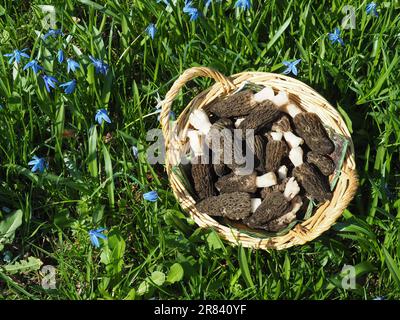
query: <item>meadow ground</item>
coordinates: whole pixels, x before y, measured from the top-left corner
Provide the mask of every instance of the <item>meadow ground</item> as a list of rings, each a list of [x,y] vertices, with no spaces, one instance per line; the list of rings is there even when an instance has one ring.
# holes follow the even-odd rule
[[[400,211],[399,207],[400,81],[399,53],[400,35],[399,1],[377,2],[377,16],[373,10],[367,13],[368,1],[284,0],[253,1],[249,10],[235,9],[235,1],[194,1],[184,13],[184,0],[171,1],[173,6],[167,6],[165,1],[122,0],[106,1],[73,0],[47,1],[2,0],[0,7],[0,299],[347,299],[400,298]],[[159,127],[156,110],[157,94],[163,98],[173,82],[185,69],[195,66],[210,66],[227,75],[247,70],[282,73],[285,69],[283,62],[300,59],[297,78],[314,88],[338,109],[352,133],[360,182],[358,193],[339,221],[327,232],[311,243],[283,251],[257,251],[226,245],[212,230],[201,230],[184,215],[172,193],[162,165],[148,165],[145,152],[151,143],[145,140],[147,131]],[[197,79],[189,84],[172,106],[177,115],[195,95],[213,83],[210,79]],[[345,265],[355,266],[356,288],[342,288],[342,270]],[[99,249],[92,244],[88,231],[104,227],[107,240],[99,239]],[[111,122],[98,124],[95,119],[96,111],[106,109]],[[343,45],[338,41],[332,43],[328,36],[338,26]],[[152,190],[157,191],[159,198],[154,202],[145,200],[142,195]],[[74,59],[80,66],[68,73],[66,59]],[[24,66],[34,58],[44,70],[35,70],[35,63],[25,70]],[[343,18],[353,13],[347,28],[341,26]],[[51,89],[52,79],[42,75],[54,76],[59,82]],[[48,31],[48,23],[54,28],[63,32]],[[29,165],[34,155],[40,158]],[[156,29],[147,29],[152,22]]]

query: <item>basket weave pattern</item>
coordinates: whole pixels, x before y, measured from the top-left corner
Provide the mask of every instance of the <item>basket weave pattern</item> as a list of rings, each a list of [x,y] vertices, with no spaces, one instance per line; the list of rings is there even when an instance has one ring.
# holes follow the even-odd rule
[[[284,249],[296,245],[301,245],[314,239],[330,228],[339,217],[355,195],[358,185],[358,180],[355,168],[354,149],[350,134],[344,121],[335,109],[320,95],[314,90],[300,81],[280,74],[257,72],[243,72],[227,78],[219,72],[205,67],[196,67],[187,70],[177,79],[165,97],[160,118],[165,143],[166,157],[165,164],[171,187],[184,210],[189,213],[196,223],[201,227],[210,227],[215,229],[221,237],[233,244],[241,244],[245,247],[250,247],[258,249]],[[188,119],[191,112],[195,109],[200,109],[221,95],[231,93],[239,87],[245,80],[256,84],[271,86],[275,91],[282,90],[287,92],[292,100],[305,111],[316,113],[324,124],[328,125],[337,133],[347,138],[349,143],[346,155],[342,165],[341,172],[331,199],[319,207],[308,220],[298,224],[285,235],[267,238],[260,238],[244,233],[237,229],[220,224],[210,216],[198,212],[195,207],[196,202],[189,193],[180,179],[172,170],[173,164],[186,152],[187,132],[189,125]],[[169,120],[169,113],[173,102],[182,87],[189,81],[197,77],[206,77],[213,78],[216,82],[213,86],[202,92],[193,99],[179,116],[175,124],[177,134],[171,135],[171,124]]]

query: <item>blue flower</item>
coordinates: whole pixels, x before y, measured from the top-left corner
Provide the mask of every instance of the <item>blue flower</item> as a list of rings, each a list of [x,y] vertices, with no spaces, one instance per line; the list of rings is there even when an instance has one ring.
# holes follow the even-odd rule
[[[251,4],[250,0],[237,0],[237,2],[236,2],[234,7],[236,8],[240,8],[246,10],[250,9],[251,8]]]
[[[367,14],[374,13],[372,14],[376,17],[378,17],[377,6],[378,5],[374,2],[369,3],[366,7],[366,12]]]
[[[101,110],[98,110],[95,116],[95,121],[97,121],[100,125],[105,121],[109,123],[111,123],[111,121],[108,115],[108,114],[107,110],[103,109],[99,109]]]
[[[301,59],[298,59],[292,62],[287,61],[283,61],[283,66],[284,64],[287,68],[284,72],[283,70],[283,74],[289,74],[290,72],[297,76],[298,72],[296,66],[300,61],[301,63]]]
[[[32,160],[28,163],[29,166],[33,166],[31,169],[32,172],[34,172],[38,171],[42,173],[48,166],[48,165],[45,159],[44,158],[40,158],[36,156],[33,156]]]
[[[146,200],[152,202],[156,202],[158,198],[158,196],[157,191],[149,191],[151,192],[144,193],[143,196],[144,200]]]
[[[105,75],[107,72],[109,67],[108,64],[105,63],[99,59],[94,58],[93,56],[89,56],[89,58],[92,62],[96,70],[96,73],[100,73]]]
[[[51,88],[56,88],[56,83],[58,83],[58,80],[54,77],[52,76],[42,75],[42,77],[44,81],[46,89],[49,93],[51,92]]]
[[[69,94],[73,93],[76,87],[76,80],[74,79],[70,81],[62,84],[59,86],[65,89],[64,90],[65,94]]]
[[[137,159],[138,157],[139,152],[137,147],[136,146],[132,146],[132,150],[134,158]]]
[[[22,57],[29,58],[31,57],[27,54],[23,52],[29,49],[26,48],[22,50],[15,49],[13,52],[14,53],[4,54],[5,57],[10,57],[9,61],[7,62],[10,64],[12,64],[14,60],[18,63],[20,63]]]
[[[59,50],[58,51],[57,56],[58,58],[58,62],[61,63],[64,61],[64,53],[62,49],[61,49]]]
[[[54,38],[58,36],[59,35],[63,35],[62,31],[59,29],[50,29],[47,33],[42,36],[43,40],[45,40],[50,36],[52,36]]]
[[[44,70],[42,69],[44,68],[39,65],[37,60],[35,59],[29,62],[24,66],[23,70],[25,70],[29,68],[31,68],[34,72],[36,75],[39,71],[40,70]]]
[[[67,61],[67,73],[69,73],[72,69],[72,72],[75,72],[77,68],[80,68],[79,62],[78,64],[75,60],[68,58]]]
[[[189,16],[190,14],[190,21],[194,21],[198,18],[200,14],[198,9],[194,7],[192,7],[192,2],[187,0],[185,1],[185,5],[183,9],[183,12],[188,14]]]
[[[87,233],[89,233],[90,240],[93,246],[97,248],[101,247],[100,246],[99,238],[103,239],[103,240],[107,239],[107,236],[102,233],[102,232],[106,230],[106,228],[100,228],[95,230],[91,230]]]
[[[341,37],[340,36],[340,29],[337,27],[336,26],[333,33],[329,33],[329,39],[333,45],[336,42],[340,43],[343,47],[344,43]]]
[[[152,23],[150,23],[146,29],[146,32],[153,40],[155,36],[155,34],[157,31],[157,30],[154,24]]]

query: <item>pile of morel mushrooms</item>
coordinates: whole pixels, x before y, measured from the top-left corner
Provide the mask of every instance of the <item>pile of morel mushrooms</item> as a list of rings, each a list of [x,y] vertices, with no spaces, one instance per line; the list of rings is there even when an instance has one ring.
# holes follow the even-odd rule
[[[285,228],[298,218],[301,210],[305,211],[306,203],[311,199],[316,205],[332,199],[328,178],[335,170],[335,164],[330,156],[336,147],[329,137],[319,117],[314,113],[302,111],[289,97],[285,91],[279,91],[276,95],[271,87],[264,87],[257,94],[250,89],[245,89],[233,94],[217,99],[205,106],[204,110],[196,109],[188,116],[191,127],[188,131],[189,142],[196,161],[192,161],[191,170],[195,192],[198,198],[196,207],[199,212],[213,216],[226,218],[231,222],[239,222],[253,229],[261,229],[270,232],[277,232]],[[247,141],[246,130],[252,129],[254,134],[253,144],[249,147],[254,158],[254,172],[242,175],[243,164],[237,164],[233,155],[231,163],[224,163],[224,135],[233,134],[234,129],[242,129],[241,144],[246,145]],[[214,160],[202,163],[203,152],[201,147],[202,143],[206,143]],[[219,134],[220,143],[213,146],[213,135]],[[234,154],[235,143],[232,143],[232,150]]]

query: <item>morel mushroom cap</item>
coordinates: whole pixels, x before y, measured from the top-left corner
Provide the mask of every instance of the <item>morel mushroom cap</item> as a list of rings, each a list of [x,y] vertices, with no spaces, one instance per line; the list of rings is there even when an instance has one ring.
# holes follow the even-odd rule
[[[229,173],[230,170],[229,169],[225,164],[221,163],[217,164],[213,164],[214,171],[218,177],[221,177]]]
[[[276,232],[286,227],[293,221],[296,219],[296,214],[301,207],[303,203],[301,198],[300,196],[296,196],[291,202],[291,207],[290,211],[282,215],[282,216],[270,221],[261,228],[271,232]]]
[[[249,217],[242,221],[250,227],[257,227],[263,225],[269,221],[279,217],[283,215],[289,209],[290,203],[284,196],[282,192],[274,192],[267,194],[265,198],[253,214]]]
[[[293,119],[297,133],[303,138],[311,150],[317,153],[322,154],[331,154],[334,150],[334,144],[330,139],[321,121],[318,116],[314,113],[308,112],[307,113],[303,112],[296,115]]]
[[[240,124],[238,128],[244,130],[244,137],[247,129],[252,129],[256,132],[265,126],[269,125],[279,117],[280,112],[276,106],[271,102],[271,101],[267,100],[263,102],[256,105],[251,112]]]
[[[265,142],[263,137],[259,135],[255,135],[253,139],[249,140],[245,140],[247,145],[250,150],[251,155],[254,156],[254,162],[256,170],[261,172],[265,172],[264,159],[265,161]]]
[[[222,216],[232,220],[238,220],[243,219],[247,217],[251,214],[251,201],[249,193],[239,192],[235,192],[233,193],[228,193],[217,196],[210,197],[205,199],[197,204],[196,203],[196,207],[199,212],[213,216]]]
[[[211,123],[209,120],[208,116],[204,110],[199,109],[195,109],[190,115],[189,118],[189,122],[194,128],[198,130],[203,134],[207,134],[209,131],[211,127]]]
[[[328,182],[327,177],[323,176],[308,163],[303,163],[303,151],[300,147],[296,147],[291,150],[289,154],[289,158],[295,166],[293,170],[293,176],[297,179],[300,184],[305,190],[308,195],[312,198],[322,202],[322,201],[331,200],[332,194],[330,191]]]
[[[329,156],[318,154],[314,152],[311,151],[307,153],[307,162],[313,164],[326,176],[328,176],[333,173],[335,169],[335,165],[333,161]]]
[[[283,115],[280,119],[273,123],[272,128],[271,126],[272,131],[281,132],[287,132],[292,131],[290,123],[290,121],[287,115]]]
[[[211,166],[210,164],[205,164],[201,163],[201,157],[196,157],[193,162],[191,168],[192,177],[194,182],[194,187],[199,199],[207,198],[215,195],[215,191],[212,177]]]
[[[208,111],[220,117],[235,117],[248,115],[252,110],[256,104],[252,90],[245,90],[233,94],[228,96],[223,99],[219,99],[212,103],[206,107]]]
[[[262,199],[264,199],[267,195],[268,194],[274,192],[279,192],[283,193],[285,189],[286,185],[286,184],[289,180],[289,178],[285,178],[277,184],[272,186],[263,188],[260,193]]]
[[[268,172],[271,171],[277,171],[281,164],[282,159],[287,156],[288,152],[288,148],[285,142],[281,140],[271,140],[267,143],[266,148],[266,152],[265,168]]]
[[[274,185],[277,183],[276,175],[272,172],[267,173],[261,176],[256,177],[258,175],[254,172],[249,175],[240,175],[230,174],[219,178],[215,185],[215,186],[220,193],[245,192],[253,193],[257,191],[257,188],[262,188]]]

